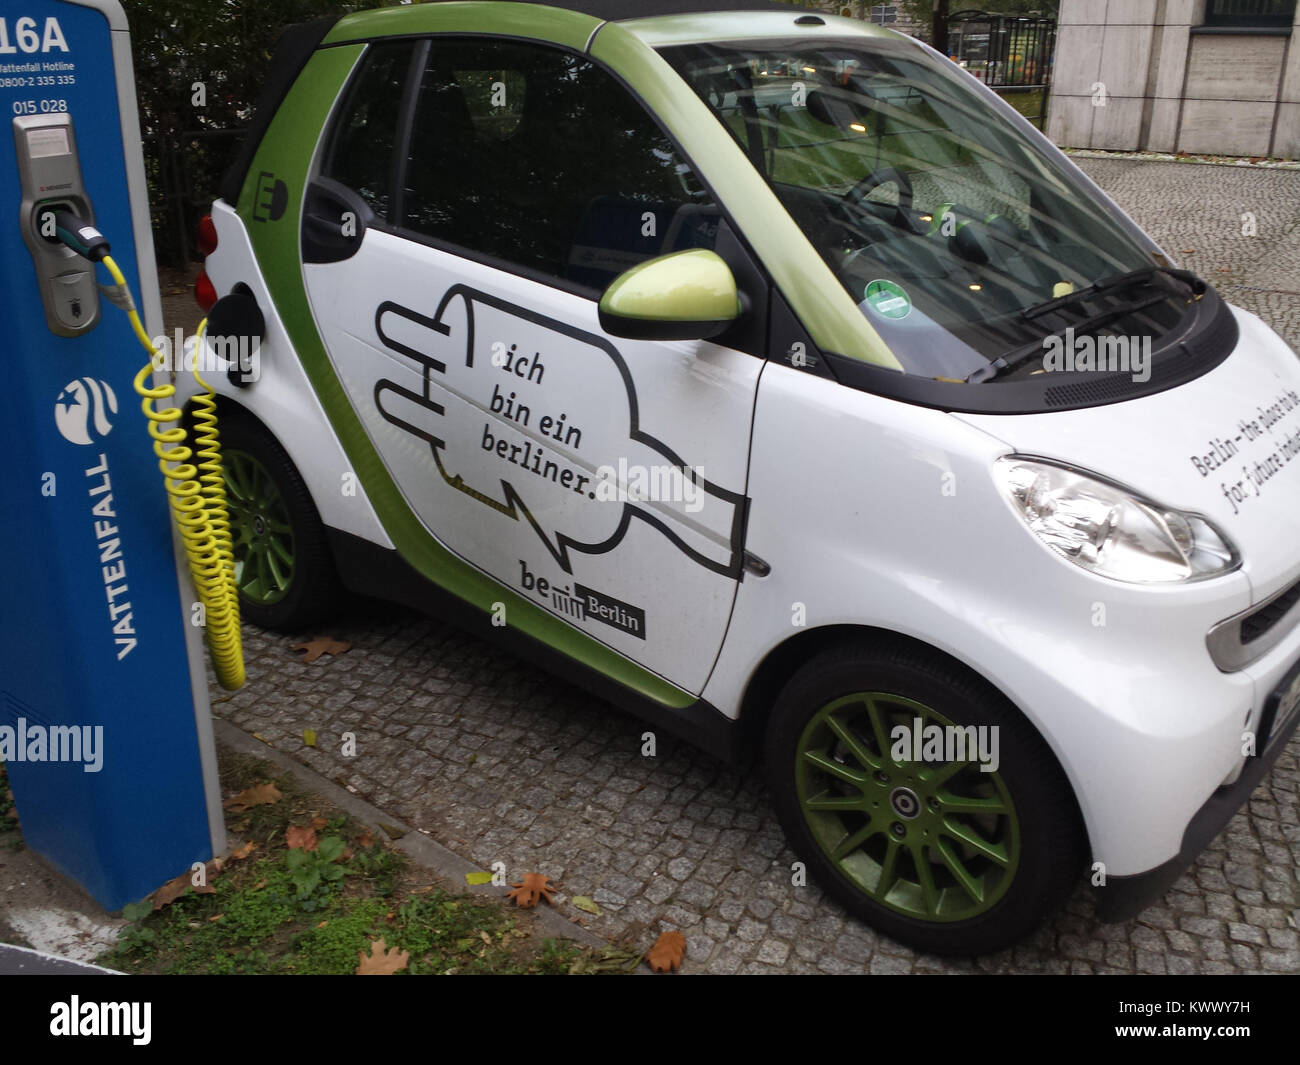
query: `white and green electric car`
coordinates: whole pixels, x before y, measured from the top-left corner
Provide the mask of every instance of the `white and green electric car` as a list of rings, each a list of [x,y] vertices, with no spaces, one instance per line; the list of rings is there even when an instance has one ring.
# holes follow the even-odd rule
[[[1103,919],[1125,919],[1161,895],[1248,797],[1293,733],[1300,701],[1300,360],[1272,331],[1174,263],[1032,126],[957,65],[897,33],[785,6],[721,2],[716,13],[608,0],[564,4],[435,3],[363,13],[287,31],[272,63],[261,108],[213,210],[211,341],[260,341],[255,367],[234,365],[219,385],[245,618],[300,632],[345,588],[441,613],[726,758],[761,737],[774,803],[796,855],[838,900],[885,933],[933,952],[980,953],[1020,938],[1089,875]]]

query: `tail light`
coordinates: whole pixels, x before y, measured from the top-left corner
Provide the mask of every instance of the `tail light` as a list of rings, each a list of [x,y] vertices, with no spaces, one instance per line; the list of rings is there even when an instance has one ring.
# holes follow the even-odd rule
[[[210,214],[202,217],[198,225],[197,242],[199,254],[205,258],[217,248],[218,240],[215,225]]]
[[[205,258],[216,249],[218,242],[217,233],[211,215],[203,215],[198,225],[197,238],[197,247],[200,254]],[[194,292],[196,301],[205,315],[217,301],[218,295],[211,280],[203,269],[196,281]]]
[[[196,281],[194,292],[196,301],[203,312],[207,313],[217,301],[218,297],[214,286],[206,271],[202,271]]]

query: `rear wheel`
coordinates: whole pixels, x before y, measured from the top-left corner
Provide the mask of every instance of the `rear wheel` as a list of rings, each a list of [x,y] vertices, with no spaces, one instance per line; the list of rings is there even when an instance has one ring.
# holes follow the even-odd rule
[[[264,628],[299,632],[327,616],[336,608],[340,590],[324,528],[301,475],[277,440],[246,416],[232,415],[221,419],[222,460],[231,521],[236,580],[243,618]]]
[[[805,665],[789,682],[775,703],[768,727],[766,761],[776,810],[793,847],[827,891],[860,917],[897,940],[933,953],[970,955],[1000,949],[1025,936],[1065,898],[1081,870],[1083,851],[1077,808],[1055,759],[1029,723],[994,690],[947,660],[905,645],[874,648],[833,647]]]

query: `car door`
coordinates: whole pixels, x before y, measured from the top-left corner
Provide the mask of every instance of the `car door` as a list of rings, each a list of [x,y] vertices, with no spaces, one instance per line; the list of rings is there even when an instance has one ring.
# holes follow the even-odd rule
[[[629,341],[602,333],[595,301],[620,272],[654,255],[718,242],[720,210],[648,112],[619,82],[585,56],[535,42],[450,36],[372,46],[357,72],[320,157],[304,215],[304,275],[312,309],[331,361],[376,450],[416,515],[444,547],[588,635],[694,694],[702,690],[722,643],[742,570],[749,435],[761,359],[724,343]],[[335,232],[345,216],[362,229],[351,241]],[[386,143],[397,161],[391,181],[385,175]]]

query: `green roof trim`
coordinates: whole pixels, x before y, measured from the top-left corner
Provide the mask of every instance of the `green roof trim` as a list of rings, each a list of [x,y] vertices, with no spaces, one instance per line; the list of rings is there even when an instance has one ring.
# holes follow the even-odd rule
[[[469,2],[441,2],[399,6],[355,13],[344,17],[327,34],[323,43],[329,45],[392,36],[437,33],[469,33],[503,35],[552,42],[583,52],[592,33],[601,23],[600,19],[578,12],[534,4],[473,0]]]
[[[617,24],[630,31],[654,48],[684,44],[801,36],[823,39],[830,37],[892,39],[902,36],[894,31],[857,20],[829,15],[820,11],[793,9],[788,13],[779,11],[729,11],[643,17],[621,21]],[[795,19],[810,13],[824,19],[824,24],[796,25]]]

